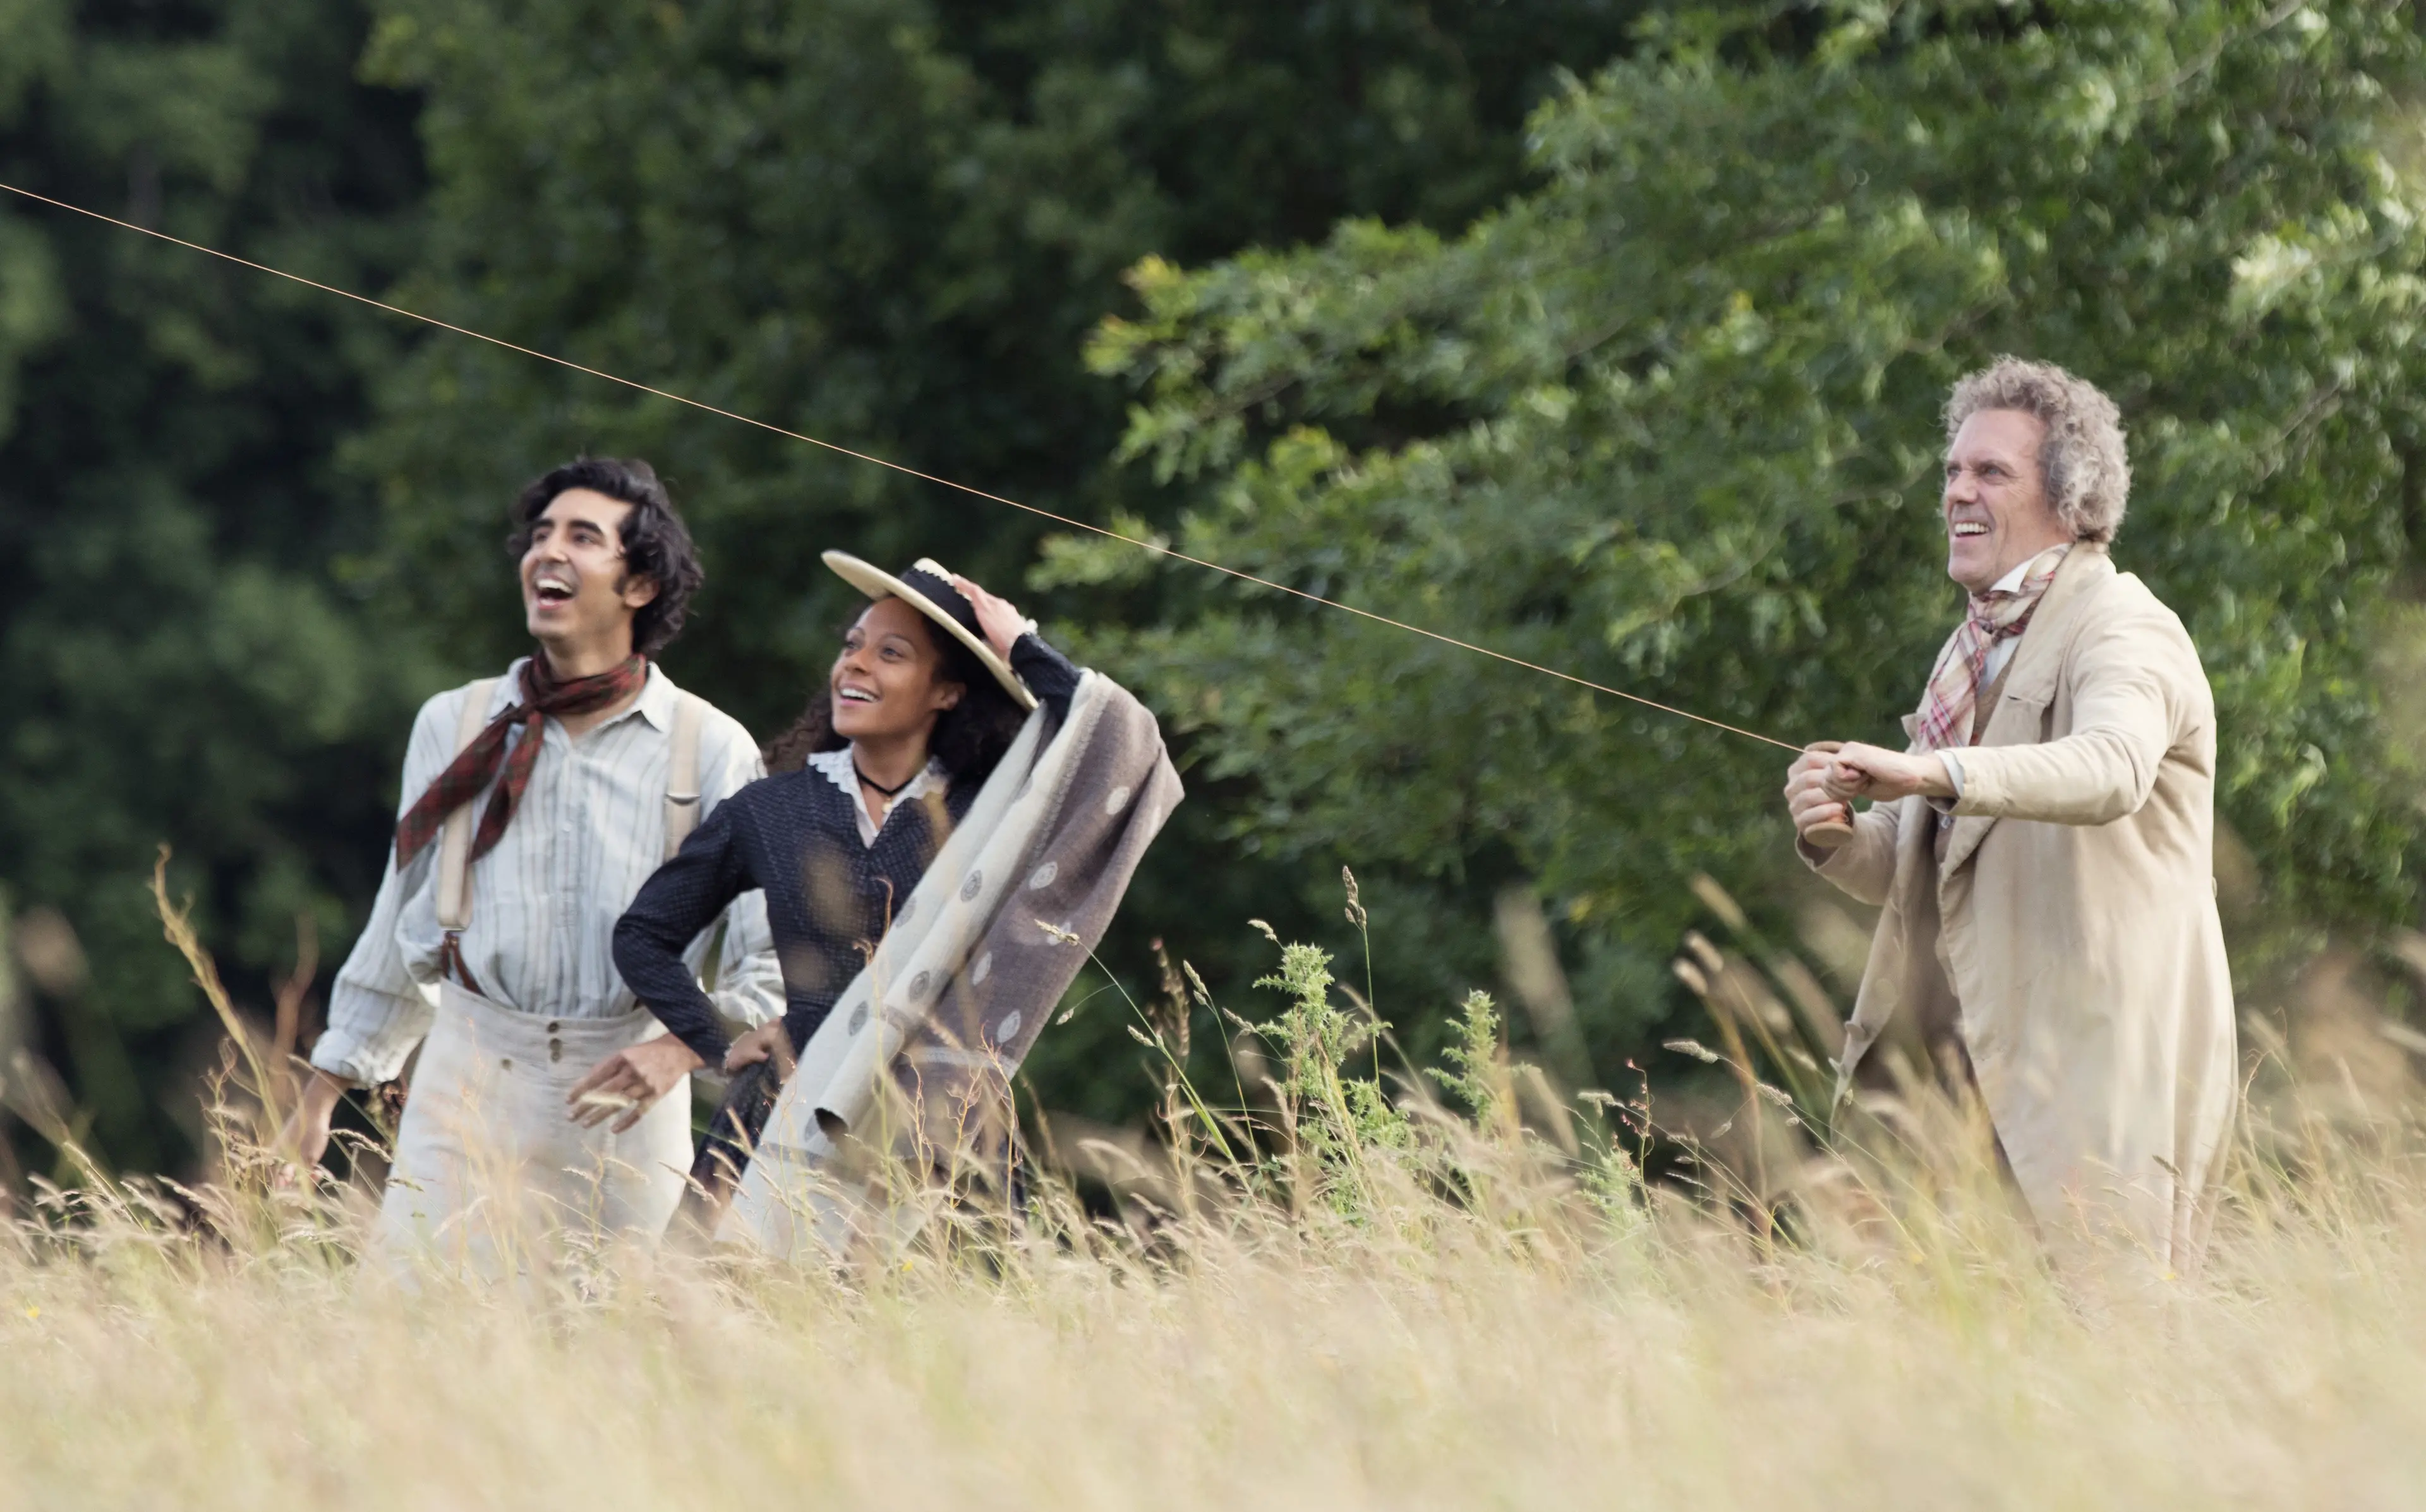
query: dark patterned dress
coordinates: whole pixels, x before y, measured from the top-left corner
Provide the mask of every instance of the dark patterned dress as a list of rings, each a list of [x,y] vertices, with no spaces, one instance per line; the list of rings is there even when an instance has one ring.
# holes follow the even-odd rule
[[[889,811],[872,845],[862,840],[857,797],[813,766],[752,781],[717,807],[642,887],[614,929],[613,959],[625,983],[663,1023],[713,1068],[720,1068],[730,1042],[706,993],[683,961],[683,953],[736,896],[762,889],[786,999],[784,1020],[795,1054],[805,1046],[843,991],[865,964],[982,784],[958,774],[915,800],[905,796]],[[1058,719],[1066,718],[1080,669],[1031,633],[1013,644],[1011,668]],[[778,1089],[768,1060],[737,1075],[710,1134],[711,1145],[736,1133],[753,1139]],[[713,1164],[704,1149],[700,1167]]]

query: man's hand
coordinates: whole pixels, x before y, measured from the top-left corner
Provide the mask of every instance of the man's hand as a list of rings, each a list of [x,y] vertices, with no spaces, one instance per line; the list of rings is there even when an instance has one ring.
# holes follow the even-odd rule
[[[964,576],[953,574],[951,585],[970,602],[987,641],[996,654],[1008,662],[1012,646],[1021,635],[1034,629],[1034,622],[1022,617],[1016,607]]]
[[[338,1102],[352,1084],[315,1067],[301,1091],[299,1102],[285,1122],[278,1138],[278,1152],[283,1159],[280,1179],[291,1180],[298,1169],[307,1169],[318,1163],[330,1140],[333,1111]]]
[[[1784,793],[1798,835],[1806,835],[1814,826],[1827,821],[1851,825],[1853,815],[1849,804],[1828,794],[1823,783],[1836,747],[1830,743],[1803,750],[1790,766]]]
[[[1826,796],[1841,799],[1866,797],[1879,803],[1917,795],[1933,797],[1952,797],[1956,796],[1944,762],[1933,752],[1911,754],[1858,743],[1847,743],[1831,757],[1825,757],[1821,783]]]
[[[782,1018],[777,1018],[745,1034],[728,1049],[722,1067],[728,1075],[736,1073],[748,1066],[773,1057],[779,1079],[788,1081],[794,1068],[795,1056],[788,1033]]]
[[[683,1083],[687,1074],[704,1064],[700,1056],[680,1039],[667,1034],[607,1055],[569,1092],[567,1101],[574,1110],[569,1117],[585,1127],[593,1127],[616,1114],[622,1115],[609,1131],[618,1134],[630,1130],[657,1100]]]

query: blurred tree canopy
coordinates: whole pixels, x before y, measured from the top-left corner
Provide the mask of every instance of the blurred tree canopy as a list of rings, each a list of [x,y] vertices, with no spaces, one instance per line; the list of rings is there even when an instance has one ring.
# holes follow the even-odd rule
[[[432,183],[427,240],[399,297],[412,307],[783,426],[1052,508],[1100,516],[1111,501],[1123,396],[1083,367],[1086,332],[1125,296],[1120,275],[1140,256],[1207,257],[1321,235],[1342,215],[1456,228],[1520,183],[1520,123],[1565,66],[1593,67],[1618,50],[1636,6],[1618,0],[1471,0],[1452,4],[918,0],[720,1],[683,6],[380,0],[368,72],[421,93]],[[351,454],[386,503],[395,587],[420,620],[444,627],[465,665],[487,666],[523,638],[505,574],[456,570],[494,560],[503,506],[522,479],[582,446],[644,454],[672,478],[709,561],[712,586],[672,661],[760,729],[793,712],[827,662],[850,595],[816,559],[836,541],[881,561],[930,553],[995,574],[1027,564],[1040,531],[1032,518],[477,344],[435,339],[381,379],[380,421]]]
[[[646,6],[416,0],[297,8],[246,0],[0,0],[0,170],[11,182],[1038,503],[1093,515],[1110,509],[1124,396],[1083,368],[1084,338],[1140,256],[1204,260],[1319,236],[1343,215],[1455,229],[1524,182],[1521,122],[1566,69],[1588,70],[1620,50],[1640,0],[1348,0],[1318,5],[1108,0],[734,0]],[[0,751],[0,879],[22,909],[58,909],[81,939],[91,979],[43,994],[37,1037],[121,1164],[178,1166],[188,1158],[195,1063],[214,1034],[142,892],[156,843],[171,842],[206,933],[250,1002],[292,960],[297,914],[318,921],[324,982],[368,906],[412,700],[512,655],[523,640],[502,545],[505,506],[526,478],[578,449],[650,456],[671,477],[703,542],[712,579],[671,669],[766,732],[791,714],[826,661],[848,598],[815,559],[835,543],[884,560],[930,553],[999,581],[1034,556],[1027,519],[36,205],[0,203],[0,518],[20,578],[0,618],[10,714]],[[1138,894],[1141,925],[1276,912],[1260,875],[1189,862],[1220,828],[1204,785]],[[1109,1014],[1088,1014],[1062,1035],[1071,1098],[1130,1080],[1135,1053]],[[1103,597],[1063,608],[1133,617],[1153,609]]]
[[[2419,45],[2407,9],[2369,3],[1829,0],[1807,8],[1724,7],[1667,18],[1635,53],[1539,111],[1528,129],[1544,182],[1457,234],[1360,218],[1307,249],[1252,252],[1190,273],[1151,259],[1132,273],[1148,313],[1101,326],[1092,361],[1135,389],[1125,456],[1193,492],[1181,538],[1188,551],[1789,740],[1896,737],[1959,610],[1935,507],[1942,400],[1952,378],[2006,350],[2062,362],[2115,394],[2130,429],[2137,488],[2115,555],[2184,617],[2220,700],[2222,810],[2259,858],[2275,904],[2315,919],[2389,920],[2413,902],[2419,815],[2377,732],[2365,633],[2414,529],[2420,402],[2420,206],[2387,166],[2387,99],[2415,98]],[[1197,736],[1212,772],[1253,782],[1237,819],[1278,846],[1322,848],[1441,873],[1504,846],[1611,980],[1640,981],[1690,919],[1693,872],[1776,891],[1799,871],[1776,809],[1786,753],[1083,538],[1053,542],[1053,578],[1158,586],[1165,619],[1122,637],[1110,659]],[[1658,998],[1586,987],[1579,1005],[1603,1057],[1639,1034]]]
[[[2410,542],[2420,232],[2386,134],[2420,67],[2409,10],[2342,0],[1906,0],[1683,8],[1651,0],[384,0],[298,9],[251,0],[0,0],[0,172],[12,182],[1070,515],[1176,537],[1203,555],[1788,738],[1891,735],[1955,609],[1931,505],[1945,384],[1996,350],[2073,364],[2124,403],[2141,484],[2117,555],[2181,610],[2208,657],[2228,725],[2225,807],[2288,910],[2365,924],[2408,907],[2418,828],[2364,666],[2368,625]],[[764,732],[789,716],[826,663],[850,595],[815,559],[837,543],[883,561],[931,554],[1004,587],[1164,709],[1190,758],[1191,800],[1148,862],[1107,959],[1140,984],[1160,931],[1243,1010],[1253,913],[1351,953],[1341,973],[1403,1020],[1501,973],[1492,923],[1538,940],[1546,899],[1602,1077],[1669,1003],[1662,967],[1702,869],[1755,896],[1792,876],[1773,802],[1783,755],[1096,541],[1051,537],[1035,519],[13,199],[0,205],[0,525],[18,571],[0,619],[0,887],[89,971],[40,970],[37,1037],[120,1165],[183,1165],[206,1019],[141,890],[158,841],[249,999],[291,961],[298,915],[317,921],[326,977],[368,905],[412,701],[521,648],[503,511],[523,480],[577,450],[648,456],[674,481],[711,575],[671,669]],[[1032,1069],[1047,1104],[1113,1117],[1144,1083],[1110,997],[1045,1038]],[[1374,971],[1335,912],[1340,861],[1363,873]]]
[[[396,332],[339,300],[8,196],[0,196],[0,548],[11,565],[0,633],[0,876],[20,907],[69,921],[81,952],[53,953],[32,1044],[67,1077],[99,1150],[127,1166],[183,1166],[198,1117],[195,1070],[214,1034],[182,963],[166,947],[145,887],[158,844],[176,846],[175,886],[200,898],[200,921],[240,978],[290,969],[299,916],[315,920],[324,947],[341,949],[378,874],[386,795],[410,668],[374,640],[342,565],[374,541],[377,513],[332,467],[339,441],[367,418],[366,377],[393,359]],[[62,0],[0,0],[0,176],[13,184],[348,286],[380,286],[403,268],[421,183],[409,98],[353,81],[366,19],[342,6],[298,7],[251,0],[71,6]]]

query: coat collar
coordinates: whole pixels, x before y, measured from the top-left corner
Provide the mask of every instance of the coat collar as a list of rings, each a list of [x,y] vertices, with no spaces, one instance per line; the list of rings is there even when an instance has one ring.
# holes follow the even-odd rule
[[[1978,746],[1992,747],[2034,744],[2039,741],[2042,713],[2052,700],[2066,654],[2088,605],[2117,573],[2105,544],[2082,541],[2067,554],[2016,647],[2003,690]],[[1941,881],[1969,859],[1997,819],[1994,815],[1957,814],[1949,835],[1947,855],[1940,868]]]
[[[2052,695],[2068,647],[2082,611],[2102,585],[2118,574],[2104,544],[2080,541],[2066,555],[2014,652],[1998,713],[2019,695],[2023,700],[2042,707]],[[1981,744],[2014,744],[2013,739],[1998,739],[1995,714]]]

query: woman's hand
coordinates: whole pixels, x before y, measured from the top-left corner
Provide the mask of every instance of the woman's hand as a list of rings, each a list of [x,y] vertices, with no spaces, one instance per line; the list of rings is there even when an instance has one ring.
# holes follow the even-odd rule
[[[976,613],[980,628],[992,649],[1007,663],[1013,644],[1021,635],[1034,630],[1035,622],[1021,616],[1017,608],[1007,601],[989,592],[968,577],[955,573],[951,579],[953,587],[970,602]]]
[[[789,1036],[783,1020],[778,1017],[746,1034],[730,1045],[724,1060],[724,1070],[729,1076],[751,1065],[772,1058],[780,1080],[788,1080],[794,1068],[794,1054]]]

